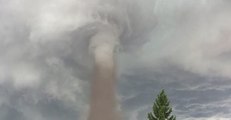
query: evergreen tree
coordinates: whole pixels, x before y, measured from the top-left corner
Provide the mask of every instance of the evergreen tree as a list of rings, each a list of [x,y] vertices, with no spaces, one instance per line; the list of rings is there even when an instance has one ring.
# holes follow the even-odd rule
[[[152,108],[153,110],[153,112],[152,113],[148,113],[148,119],[151,120],[176,120],[176,117],[173,115],[171,115],[172,109],[169,105],[170,105],[170,101],[168,100],[167,95],[166,95],[164,90],[163,89],[157,97]]]

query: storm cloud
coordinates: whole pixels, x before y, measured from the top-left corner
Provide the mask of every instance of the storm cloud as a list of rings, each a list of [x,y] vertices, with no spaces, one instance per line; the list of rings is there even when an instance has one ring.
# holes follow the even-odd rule
[[[230,7],[231,3],[229,0],[200,0],[196,1],[188,0],[103,0],[39,0],[35,1],[25,0],[0,0],[0,103],[0,119],[3,120],[76,120],[86,120],[89,102],[89,92],[90,76],[92,72],[92,62],[88,51],[89,37],[94,34],[99,22],[107,23],[113,21],[122,32],[120,37],[121,41],[119,48],[117,64],[118,68],[118,97],[123,118],[129,120],[146,120],[146,114],[150,111],[155,96],[161,89],[165,88],[178,119],[191,120],[226,120],[230,118],[231,86],[231,64],[230,60],[231,50],[231,23]]]

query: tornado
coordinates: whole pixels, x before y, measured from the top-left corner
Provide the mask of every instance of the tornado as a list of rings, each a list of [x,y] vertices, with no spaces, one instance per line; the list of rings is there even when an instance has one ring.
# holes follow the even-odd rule
[[[141,15],[141,13],[134,14],[134,9],[130,10],[123,6],[117,6],[110,4],[115,9],[109,11],[105,10],[99,12],[100,14],[100,19],[101,20],[89,25],[86,28],[94,26],[94,33],[89,39],[89,51],[90,55],[93,60],[93,70],[91,86],[90,106],[88,120],[120,120],[120,111],[117,110],[116,91],[117,74],[116,73],[117,69],[116,68],[116,52],[119,44],[121,46],[126,46],[128,42],[128,44],[134,44],[130,41],[135,41],[135,40],[144,38],[145,34],[153,28],[153,16],[151,15],[147,16]],[[143,16],[143,22],[139,21],[137,17]]]
[[[92,37],[90,41],[91,53],[92,56],[94,61],[94,69],[93,78],[91,89],[91,98],[90,107],[89,120],[117,120],[118,118],[118,113],[116,110],[116,106],[115,89],[116,81],[115,54],[115,50],[118,40],[119,42],[118,33],[109,26],[105,26],[109,28],[103,28],[105,29],[99,31]]]

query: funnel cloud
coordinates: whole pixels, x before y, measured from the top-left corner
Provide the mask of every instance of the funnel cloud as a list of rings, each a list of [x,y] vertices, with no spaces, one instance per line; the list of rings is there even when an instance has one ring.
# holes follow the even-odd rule
[[[95,27],[96,31],[95,35],[92,36],[89,43],[91,53],[93,57],[93,65],[94,63],[93,72],[94,74],[92,83],[91,92],[90,109],[89,116],[88,120],[119,120],[119,113],[117,109],[116,94],[116,81],[115,83],[116,77],[116,62],[115,53],[117,45],[120,44],[120,39],[124,39],[122,33],[126,34],[126,33],[130,32],[130,34],[135,34],[130,30],[126,30],[130,26],[125,22],[129,22],[129,17],[127,15],[129,13],[123,13],[125,11],[120,11],[116,9],[118,11],[110,11],[106,10],[104,11],[100,11],[100,19],[104,19],[104,21],[100,21]],[[118,18],[118,16],[122,17],[125,16],[126,14],[127,17],[122,18]],[[122,13],[123,15],[118,15],[118,13]],[[152,27],[153,22],[150,24]],[[131,37],[131,35],[126,37]]]

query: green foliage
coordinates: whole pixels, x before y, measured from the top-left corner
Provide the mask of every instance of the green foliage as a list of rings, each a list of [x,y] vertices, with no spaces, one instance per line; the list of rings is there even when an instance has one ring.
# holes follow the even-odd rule
[[[167,97],[167,95],[166,95],[164,90],[163,89],[157,97],[152,108],[153,110],[153,112],[152,113],[148,113],[148,119],[151,120],[176,120],[176,117],[173,115],[171,115],[172,109],[170,106],[170,102]]]

